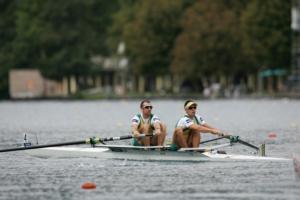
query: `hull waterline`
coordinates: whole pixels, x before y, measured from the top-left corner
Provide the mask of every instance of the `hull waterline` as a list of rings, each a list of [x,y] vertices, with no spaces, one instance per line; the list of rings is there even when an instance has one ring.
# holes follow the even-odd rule
[[[203,152],[205,153],[197,152],[181,152],[175,151],[155,150],[127,149],[120,148],[111,150],[110,148],[97,147],[95,148],[69,147],[52,147],[48,148],[29,150],[26,152],[33,156],[45,158],[64,158],[85,157],[103,159],[135,160],[146,161],[188,161],[192,162],[211,161],[276,161],[291,161],[291,159],[283,158],[269,157],[265,157],[250,155],[223,154],[215,152]]]

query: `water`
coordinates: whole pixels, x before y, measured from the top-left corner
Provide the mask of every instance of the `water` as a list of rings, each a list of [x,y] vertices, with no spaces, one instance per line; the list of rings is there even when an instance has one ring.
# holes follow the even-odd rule
[[[57,159],[52,158],[44,159],[29,156],[24,152],[0,153],[0,200],[15,199],[100,199],[300,199],[300,178],[295,174],[292,162],[211,162],[194,163],[176,162],[171,163],[163,162],[147,162],[107,160],[87,158]],[[138,110],[139,101],[76,101],[72,102],[46,101],[38,102],[0,102],[0,148],[15,147],[17,143],[23,143],[23,133],[27,132],[34,142],[36,134],[40,144],[79,140],[93,136],[105,137],[126,135],[130,133],[130,119]],[[285,99],[281,100],[231,100],[199,101],[198,111],[209,124],[257,144],[265,142],[267,154],[276,157],[283,157],[290,158],[294,154],[300,154],[300,101]],[[179,116],[183,114],[183,101],[153,101],[154,111],[168,126],[168,137],[171,137],[172,129]],[[94,190],[81,190],[81,185],[88,181],[94,182],[98,187]],[[235,146],[235,151],[245,154],[245,148],[241,146]],[[270,132],[276,133],[277,137],[273,139],[267,138]],[[203,140],[214,137],[209,134],[202,134]]]

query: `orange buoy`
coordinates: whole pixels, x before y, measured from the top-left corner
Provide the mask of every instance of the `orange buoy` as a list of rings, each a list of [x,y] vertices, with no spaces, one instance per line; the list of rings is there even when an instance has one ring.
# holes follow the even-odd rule
[[[268,135],[269,138],[276,138],[277,136],[277,134],[273,132],[270,132]]]
[[[95,189],[96,188],[96,184],[91,182],[84,182],[86,183],[82,184],[81,188],[84,189]]]

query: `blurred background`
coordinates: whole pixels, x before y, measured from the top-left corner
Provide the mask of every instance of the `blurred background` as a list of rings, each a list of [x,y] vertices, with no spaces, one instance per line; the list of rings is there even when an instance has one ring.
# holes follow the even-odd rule
[[[187,163],[124,162],[85,158],[41,159],[20,152],[0,154],[0,199],[100,199],[200,199],[300,199],[300,136],[300,0],[0,0],[0,149],[15,147],[23,142],[25,132],[33,144],[48,144],[76,140],[80,138],[117,136],[130,134],[130,119],[139,108],[140,99],[148,98],[153,99],[154,111],[168,127],[168,140],[172,136],[178,117],[184,114],[182,98],[202,99],[198,109],[208,123],[229,133],[240,136],[249,142],[257,145],[265,142],[267,155],[276,157],[295,158],[294,162],[224,162],[221,167],[219,162]],[[86,181],[97,182],[97,189],[89,193],[79,187]],[[234,149],[237,154],[250,153],[241,146]],[[202,140],[212,139],[212,135],[203,133]],[[100,101],[79,101],[82,99],[105,99]],[[48,99],[45,101],[25,101],[28,99]],[[78,101],[59,101],[63,99],[81,99]],[[260,97],[289,97],[276,99]]]
[[[206,98],[234,98],[246,96],[279,96],[300,97],[300,0],[222,0],[218,1],[204,0],[109,0],[69,0],[65,1],[49,0],[0,0],[0,99],[53,98],[96,99],[107,98],[161,97],[173,97],[194,96]]]

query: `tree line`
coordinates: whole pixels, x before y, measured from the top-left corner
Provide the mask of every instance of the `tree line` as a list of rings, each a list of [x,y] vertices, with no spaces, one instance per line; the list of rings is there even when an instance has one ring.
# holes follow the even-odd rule
[[[10,69],[21,68],[38,68],[45,77],[58,80],[67,75],[89,75],[102,72],[92,64],[91,57],[99,55],[108,57],[115,55],[118,44],[123,41],[126,45],[125,53],[130,62],[130,71],[135,75],[154,76],[169,74],[177,81],[189,80],[199,91],[198,85],[207,81],[224,77],[227,82],[232,82],[251,74],[255,75],[263,69],[281,68],[290,69],[291,41],[291,0],[222,0],[218,1],[206,0],[75,0],[60,1],[55,0],[0,0],[0,95],[3,99],[8,97],[8,73]]]

